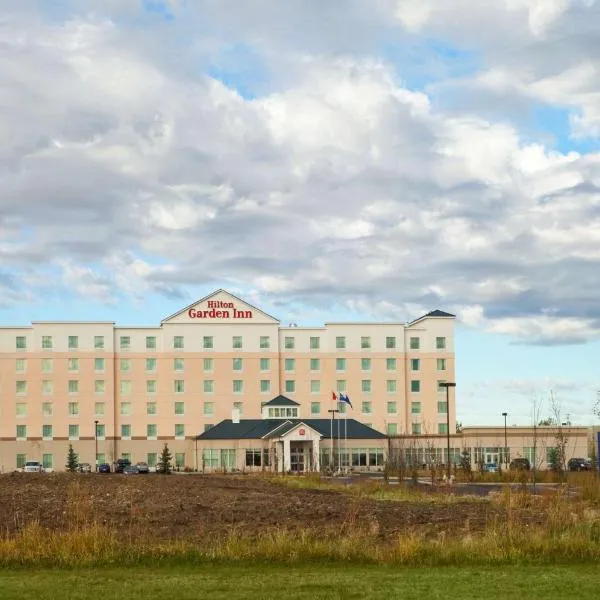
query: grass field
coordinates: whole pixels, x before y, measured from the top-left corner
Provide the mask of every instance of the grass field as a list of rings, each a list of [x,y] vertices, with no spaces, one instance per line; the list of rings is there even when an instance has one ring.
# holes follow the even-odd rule
[[[0,597],[4,600],[53,600],[57,598],[72,600],[150,599],[155,600],[176,598],[180,600],[204,598],[233,600],[247,598],[264,600],[284,597],[298,599],[358,599],[381,598],[464,600],[477,599],[542,599],[597,598],[600,585],[600,573],[595,565],[536,567],[473,568],[468,567],[416,568],[367,567],[336,565],[280,566],[258,563],[247,565],[215,563],[193,566],[112,568],[75,570],[0,570]]]

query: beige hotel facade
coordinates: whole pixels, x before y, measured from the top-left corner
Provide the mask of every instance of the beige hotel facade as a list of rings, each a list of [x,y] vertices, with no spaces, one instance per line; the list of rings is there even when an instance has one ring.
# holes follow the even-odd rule
[[[409,323],[328,323],[321,327],[282,326],[280,321],[224,290],[219,290],[163,320],[158,326],[126,327],[109,322],[34,322],[28,327],[0,327],[0,466],[4,472],[21,468],[26,460],[40,460],[46,469],[64,470],[68,445],[72,444],[81,462],[113,462],[121,456],[153,465],[166,441],[178,467],[199,468],[196,436],[236,413],[243,419],[263,419],[263,405],[280,394],[298,403],[298,419],[327,419],[331,408],[346,408],[332,401],[332,392],[345,392],[353,403],[345,415],[388,435],[445,435],[448,419],[451,433],[455,431],[454,390],[450,390],[449,407],[443,382],[454,382],[454,316],[437,309]]]

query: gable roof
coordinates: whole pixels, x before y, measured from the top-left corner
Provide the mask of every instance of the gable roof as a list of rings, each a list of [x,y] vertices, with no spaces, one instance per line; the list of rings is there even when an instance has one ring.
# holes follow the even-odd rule
[[[297,425],[302,423],[318,432],[325,439],[331,439],[331,419],[248,419],[235,423],[228,419],[217,424],[210,429],[195,437],[199,440],[263,439],[273,433],[275,437],[284,434]],[[350,439],[386,439],[386,435],[354,419],[338,419],[340,436]],[[337,423],[334,427],[334,438],[338,438],[338,426]]]
[[[300,404],[282,395],[278,395],[278,396],[267,402],[262,406],[300,406]]]
[[[414,321],[409,322],[409,325],[413,324],[426,318],[456,318],[456,315],[437,309],[435,309],[418,318],[413,320]]]
[[[208,295],[193,302],[189,305],[173,314],[161,320],[161,324],[167,322],[184,313],[195,306],[221,293],[224,293],[236,300],[248,306],[277,323],[280,323],[280,320],[264,312],[264,311],[222,288],[221,287]]]

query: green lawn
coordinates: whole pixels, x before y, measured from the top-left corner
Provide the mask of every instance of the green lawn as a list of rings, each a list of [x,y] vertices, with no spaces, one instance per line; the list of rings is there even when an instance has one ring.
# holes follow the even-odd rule
[[[429,568],[357,567],[340,565],[306,566],[240,565],[219,563],[212,564],[159,567],[101,568],[68,571],[64,570],[39,570],[29,569],[0,571],[0,599],[7,600],[19,599],[54,600],[58,598],[66,600],[117,600],[203,599],[228,600],[246,598],[261,600],[274,598],[307,599],[351,599],[382,598],[463,600],[504,598],[515,600],[522,598],[534,599],[597,598],[600,587],[600,572],[595,565],[550,567],[462,568],[451,567]]]

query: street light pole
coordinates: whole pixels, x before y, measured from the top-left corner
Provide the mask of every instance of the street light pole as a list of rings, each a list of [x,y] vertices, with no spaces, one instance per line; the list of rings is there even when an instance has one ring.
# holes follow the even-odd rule
[[[505,443],[504,452],[504,461],[507,466],[508,464],[508,456],[507,435],[507,412],[503,412],[502,415],[504,418],[504,439]]]
[[[98,424],[98,420],[94,420],[95,427],[94,431],[95,445],[95,470],[97,473],[98,469]]]
[[[451,473],[450,468],[450,420],[449,416],[450,412],[449,399],[449,388],[453,387],[453,388],[457,387],[455,382],[443,382],[439,384],[446,389],[447,429],[447,480],[449,484],[450,482]]]

